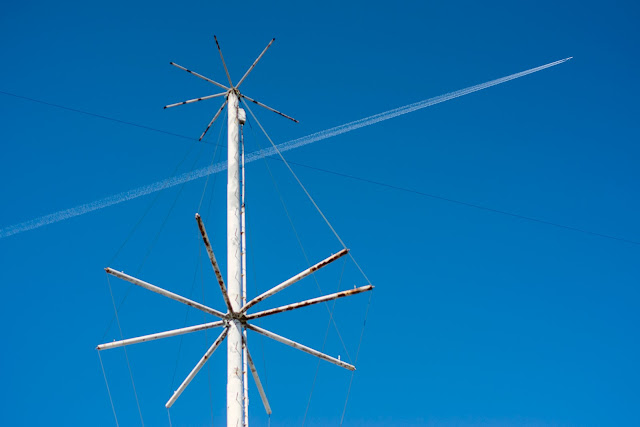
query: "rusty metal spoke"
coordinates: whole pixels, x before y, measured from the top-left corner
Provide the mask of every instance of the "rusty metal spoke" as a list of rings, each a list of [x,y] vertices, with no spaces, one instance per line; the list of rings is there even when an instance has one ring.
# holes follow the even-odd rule
[[[374,288],[371,284],[366,286],[327,295],[279,307],[251,314],[246,316],[247,320],[251,320],[262,317],[271,315],[304,307],[336,299],[345,297],[372,290]]]
[[[245,314],[247,310],[254,305],[279,292],[290,286],[300,280],[308,276],[321,268],[322,268],[335,261],[348,253],[349,249],[344,249],[339,252],[329,257],[278,285],[256,297],[246,304],[240,311]]]
[[[197,212],[195,216],[197,221],[199,229],[201,234],[211,263],[217,280],[224,300],[227,307],[230,313],[234,312],[231,304],[225,284],[212,248],[204,225],[200,216]]]

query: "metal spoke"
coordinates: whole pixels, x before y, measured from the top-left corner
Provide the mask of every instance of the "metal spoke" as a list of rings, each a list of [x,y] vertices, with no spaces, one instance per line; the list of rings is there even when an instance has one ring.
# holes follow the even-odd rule
[[[269,415],[272,413],[270,405],[267,398],[263,387],[258,375],[257,370],[249,352],[245,334],[242,338],[243,340],[244,349],[246,352],[246,358],[248,363],[261,398],[267,414]]]
[[[297,123],[299,123],[299,121],[291,117],[272,108],[247,96],[245,95],[240,95],[244,98],[260,106],[280,115]]]
[[[216,36],[214,34],[214,39],[218,50],[224,67],[230,86],[231,87],[233,87],[233,84],[230,77],[229,72],[226,65],[221,49]]]
[[[231,303],[229,299],[227,290],[225,284],[212,248],[202,220],[199,214],[197,212],[195,216],[197,221],[198,225],[200,231],[209,257],[215,274],[218,282],[226,305],[230,313],[234,313]]]
[[[305,352],[312,355],[349,370],[354,371],[356,367],[338,359],[332,357],[313,349],[276,334],[254,325],[246,323],[246,327],[265,336]]]
[[[203,97],[192,99],[185,101],[173,104],[167,105],[163,107],[164,109],[171,108],[177,106],[188,104],[201,101],[218,97],[223,96],[227,94],[227,92],[222,92],[224,93],[220,93]]]
[[[225,314],[199,303],[166,290],[153,285],[133,277],[121,272],[116,271],[110,268],[104,269],[107,273],[136,285],[174,300],[190,306],[220,318],[225,318]]]
[[[243,76],[238,83],[237,82],[236,88],[238,88],[250,73],[266,52],[270,47],[275,40],[275,38],[273,38],[268,44],[259,56],[253,63]]]
[[[329,257],[278,285],[256,297],[246,304],[241,310],[242,313],[246,313],[249,308],[263,300],[279,292],[313,273],[323,267],[340,258],[348,253],[349,249],[344,249],[339,252]]]
[[[274,314],[296,309],[336,299],[345,297],[372,290],[374,286],[370,285],[365,286],[315,298],[304,301],[283,306],[259,312],[247,316],[247,320],[250,320]]]
[[[210,122],[207,127],[202,134],[199,139],[201,141],[204,137],[207,132],[218,117],[223,110],[227,103],[227,100],[225,100],[225,101],[217,112],[214,116]]]
[[[172,65],[185,71],[195,76],[205,80],[225,90],[229,90],[229,88],[213,80],[202,75],[177,64],[173,62],[170,62],[170,65]]]
[[[228,332],[228,326],[222,332],[216,340],[185,379],[178,389],[174,393],[167,403],[165,405],[167,409],[171,407],[193,379],[195,376],[204,365],[213,353],[222,342],[225,338]]]
[[[221,326],[224,324],[224,321],[217,321],[199,325],[181,328],[164,332],[156,333],[134,338],[127,339],[99,345],[95,348],[99,351],[145,342],[163,338],[171,337]]]

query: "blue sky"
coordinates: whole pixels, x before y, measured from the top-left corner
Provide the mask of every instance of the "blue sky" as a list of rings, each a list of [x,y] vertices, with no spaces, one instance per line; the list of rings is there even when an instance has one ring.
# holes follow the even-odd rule
[[[211,86],[167,64],[171,60],[223,82],[225,77],[212,37],[217,34],[233,79],[237,81],[272,36],[276,42],[243,86],[245,93],[301,120],[297,125],[262,109],[252,108],[276,143],[570,56],[568,63],[489,89],[295,150],[284,154],[375,286],[343,425],[542,426],[638,425],[639,281],[640,228],[638,94],[638,6],[629,2],[421,2],[223,3],[113,2],[101,4],[33,2],[8,3],[0,17],[1,83],[0,227],[5,227],[207,165],[226,155],[225,148],[215,151],[221,124],[212,128],[205,144],[9,96],[15,94],[197,139],[219,104],[215,100],[163,111],[163,105],[215,92]],[[225,173],[179,187],[0,240],[3,340],[0,355],[2,425],[115,425],[95,346],[120,337],[116,327],[107,328],[114,313],[103,267],[111,266],[221,309],[223,305],[192,217],[199,207],[225,271]],[[307,266],[280,200],[281,194],[309,260],[315,263],[341,247],[280,161],[263,160],[247,167],[249,238],[249,294],[256,295]],[[321,363],[306,418],[305,413],[317,365],[313,357],[250,334],[250,347],[266,386],[277,425],[338,425],[343,409],[351,374],[332,365]],[[215,338],[214,331],[133,346],[128,352],[145,425],[169,425],[164,403]],[[115,300],[128,296],[119,313],[125,338],[197,323],[205,318],[181,305],[111,278]],[[225,351],[218,351],[170,412],[174,426],[222,425],[225,419]],[[265,303],[265,308],[367,283],[350,261],[336,263],[318,275],[318,285],[310,278]],[[324,352],[354,358],[369,299],[362,295],[336,303],[335,318],[345,346],[330,327]],[[266,328],[319,349],[322,345],[329,315],[321,306],[263,321]],[[103,360],[120,425],[141,424],[123,351],[103,352]],[[337,173],[627,240],[622,241],[497,213],[325,172]],[[268,425],[256,389],[251,381],[251,425]],[[248,152],[269,145],[253,122],[244,129]]]

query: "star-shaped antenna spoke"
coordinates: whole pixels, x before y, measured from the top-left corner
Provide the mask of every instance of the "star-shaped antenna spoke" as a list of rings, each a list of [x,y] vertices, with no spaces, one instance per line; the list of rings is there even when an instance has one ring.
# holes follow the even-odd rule
[[[236,88],[240,88],[239,87],[247,77],[260,60],[276,39],[274,37],[268,44],[262,52],[249,68],[245,73],[236,86]]]
[[[254,313],[247,315],[247,310],[256,304],[272,296],[347,254],[348,250],[344,249],[272,288],[250,301],[238,312],[233,311],[225,284],[202,219],[197,213],[196,220],[228,312],[223,313],[207,306],[123,273],[109,268],[104,269],[107,273],[164,296],[220,318],[221,320],[183,328],[102,344],[96,347],[100,351],[190,333],[217,327],[224,327],[223,331],[185,379],[166,404],[166,408],[170,408],[226,337],[233,321],[239,321],[243,328],[251,330],[282,343],[349,370],[355,370],[354,366],[350,364],[252,324],[248,322],[259,318],[369,291],[373,289],[373,285],[368,285]],[[247,361],[260,394],[267,414],[272,412],[252,359],[249,354],[245,336],[242,336],[243,345],[247,350]]]
[[[225,314],[221,312],[189,299],[151,284],[121,272],[112,269],[108,267],[104,270],[109,274],[127,281],[133,284],[144,288],[179,302],[183,303],[220,318],[226,318]]]
[[[258,375],[255,365],[248,349],[246,337],[242,335],[243,346],[246,351],[247,359],[248,364],[257,387],[267,414],[270,415],[272,412],[265,392],[261,382]]]
[[[170,64],[191,74],[202,79],[211,83],[227,91],[229,90],[229,88],[211,79],[193,71],[181,66],[180,65],[173,62],[170,62]]]
[[[245,95],[241,95],[241,97],[246,99],[266,109],[282,116],[297,123],[299,123],[299,121],[289,116],[270,107]]]
[[[227,92],[222,92],[224,93],[220,93],[203,97],[192,99],[185,101],[168,105],[164,106],[164,109],[170,108],[187,104],[201,101],[218,97],[227,95]]]
[[[228,100],[225,100],[225,101],[221,106],[212,119],[204,131],[199,138],[200,142],[202,140],[212,125],[221,113],[227,104]]]
[[[229,82],[230,87],[234,87],[227,67],[224,58],[218,41],[216,36],[214,34],[214,39],[218,50],[219,52],[222,63],[227,77]]]
[[[230,327],[226,327],[207,351],[185,379],[169,400],[165,405],[169,409],[186,388],[214,352],[226,337]]]

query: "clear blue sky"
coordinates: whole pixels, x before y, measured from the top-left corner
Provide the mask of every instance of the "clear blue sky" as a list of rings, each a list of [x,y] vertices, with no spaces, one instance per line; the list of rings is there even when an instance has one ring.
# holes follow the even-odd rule
[[[219,105],[215,100],[163,111],[163,105],[215,92],[215,88],[168,65],[171,60],[224,82],[225,78],[212,37],[216,33],[236,82],[272,36],[276,43],[243,86],[245,93],[301,120],[298,126],[264,110],[252,109],[278,143],[377,113],[574,55],[568,63],[493,88],[286,153],[293,162],[627,240],[615,240],[470,207],[299,166],[293,166],[375,286],[344,425],[531,426],[639,425],[640,293],[640,243],[638,60],[640,8],[632,2],[343,2],[116,2],[9,2],[0,15],[1,91],[197,138]],[[0,425],[115,425],[95,346],[120,337],[116,327],[106,328],[114,313],[103,267],[111,266],[221,309],[224,305],[202,251],[194,218],[206,180],[200,181],[0,240],[1,321],[4,328],[0,354]],[[204,144],[0,94],[2,154],[0,158],[0,228],[94,200],[211,163],[220,128],[217,124]],[[266,167],[270,168],[312,263],[341,248],[280,162],[265,160],[247,167],[249,223],[249,294],[256,295],[307,266]],[[169,425],[164,403],[208,347],[216,331],[133,346],[128,353],[146,426]],[[317,365],[315,358],[251,334],[250,344],[273,408],[272,425],[301,425]],[[170,412],[174,426],[224,425],[225,416],[225,351],[218,351]],[[125,337],[180,327],[204,320],[200,313],[140,289],[132,289],[119,313]],[[351,375],[324,362],[320,367],[305,425],[338,425]],[[347,350],[331,327],[324,352],[346,359],[356,354],[368,296],[339,301],[334,315]],[[329,315],[322,306],[264,321],[265,328],[321,349]],[[121,426],[141,425],[123,351],[113,350],[102,355]],[[225,174],[209,179],[200,210],[225,270]],[[272,299],[264,308],[321,294],[309,278]],[[317,277],[323,294],[337,289],[342,266],[339,261]],[[244,131],[248,152],[268,144],[254,123]],[[252,426],[268,424],[251,380]],[[340,288],[366,284],[349,261]],[[114,278],[110,281],[117,301],[127,294],[128,284]]]

